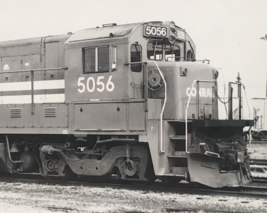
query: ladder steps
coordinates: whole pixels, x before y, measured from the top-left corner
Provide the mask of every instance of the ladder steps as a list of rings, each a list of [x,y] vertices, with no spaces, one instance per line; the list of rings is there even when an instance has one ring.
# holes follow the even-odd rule
[[[188,172],[188,168],[186,167],[172,167],[172,173],[179,174],[184,174]]]
[[[184,174],[168,173],[164,173],[166,174],[163,174],[163,176],[167,176],[178,177],[186,178],[186,175]]]
[[[166,156],[169,158],[186,158],[186,156],[183,156],[171,155]]]
[[[173,135],[175,136],[170,136],[170,140],[185,140],[185,135]]]
[[[186,157],[187,155],[186,151],[173,151],[173,155],[178,156],[182,156]]]
[[[184,151],[173,151],[172,154],[168,155],[169,158],[186,158],[187,157],[187,153]]]

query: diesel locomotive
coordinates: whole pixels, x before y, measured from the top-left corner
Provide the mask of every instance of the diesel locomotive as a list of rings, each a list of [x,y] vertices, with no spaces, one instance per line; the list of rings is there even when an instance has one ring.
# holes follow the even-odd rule
[[[0,42],[0,172],[5,173],[63,177],[68,178],[90,176],[108,177],[112,176],[118,179],[152,181],[156,178],[173,183],[185,180],[202,184],[212,187],[239,186],[250,181],[250,173],[248,165],[248,156],[243,128],[253,126],[253,120],[233,120],[231,116],[226,120],[218,120],[218,100],[217,83],[218,71],[208,63],[196,60],[195,44],[186,31],[172,22],[155,21],[122,25],[110,24],[63,35]]]

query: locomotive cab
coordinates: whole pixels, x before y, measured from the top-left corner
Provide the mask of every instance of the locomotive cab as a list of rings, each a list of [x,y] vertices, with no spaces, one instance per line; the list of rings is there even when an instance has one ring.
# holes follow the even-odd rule
[[[163,180],[186,179],[213,187],[233,186],[237,186],[248,183],[251,180],[248,163],[248,155],[246,151],[246,142],[244,138],[243,128],[246,126],[252,126],[254,121],[248,120],[241,120],[241,113],[238,120],[232,120],[231,115],[228,120],[218,120],[218,102],[219,98],[217,90],[217,80],[219,73],[215,68],[209,65],[209,61],[196,62],[195,55],[195,46],[192,40],[184,30],[176,26],[173,22],[162,23],[152,22],[143,25],[143,36],[145,40],[137,43],[139,52],[143,51],[142,53],[144,77],[144,97],[147,102],[145,104],[147,112],[147,126],[148,142],[150,147],[155,173],[161,176]],[[159,132],[159,137],[155,138],[153,129],[156,125]],[[155,147],[154,140],[157,140],[159,145]],[[131,65],[137,65],[136,61],[132,61]],[[241,82],[237,82],[238,86],[240,91]],[[165,35],[165,27],[167,32]]]

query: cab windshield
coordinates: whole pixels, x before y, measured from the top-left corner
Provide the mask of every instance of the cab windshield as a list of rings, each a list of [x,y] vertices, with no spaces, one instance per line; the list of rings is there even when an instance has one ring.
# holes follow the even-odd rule
[[[151,60],[162,61],[180,61],[181,59],[181,52],[180,47],[177,42],[172,45],[170,44],[164,44],[160,41],[149,41],[147,45],[147,58]]]

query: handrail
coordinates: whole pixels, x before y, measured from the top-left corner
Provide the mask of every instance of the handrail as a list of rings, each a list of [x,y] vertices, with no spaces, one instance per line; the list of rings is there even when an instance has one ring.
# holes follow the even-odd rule
[[[17,73],[22,72],[31,72],[46,71],[61,70],[66,70],[69,68],[67,67],[59,67],[57,68],[44,68],[34,69],[20,70],[4,71],[0,71],[0,74]]]
[[[214,80],[194,80],[191,86],[190,93],[187,103],[185,111],[185,145],[186,153],[189,153],[187,148],[188,138],[188,131],[187,122],[188,124],[187,117],[187,112],[191,98],[192,94],[193,87],[196,82],[199,82],[197,83],[201,82],[212,83],[216,83],[216,81]],[[200,91],[196,91],[197,95],[199,92]]]
[[[160,152],[161,154],[165,153],[164,149],[163,148],[163,115],[167,100],[167,84],[163,74],[158,65],[155,61],[148,61],[144,62],[133,62],[127,63],[124,65],[137,64],[144,64],[151,63],[155,64],[155,65],[159,71],[161,77],[163,81],[164,85],[165,92],[164,93],[164,100],[160,115]],[[147,83],[146,81],[145,84]]]

